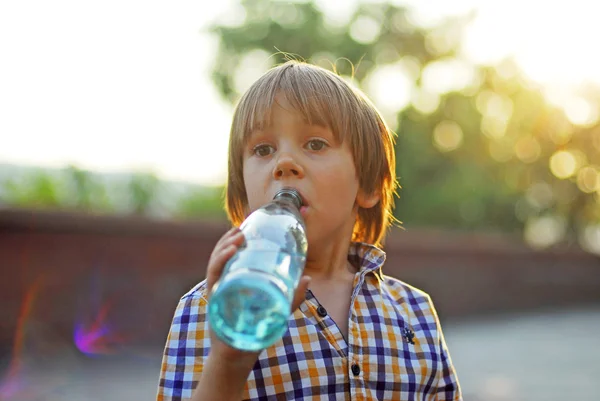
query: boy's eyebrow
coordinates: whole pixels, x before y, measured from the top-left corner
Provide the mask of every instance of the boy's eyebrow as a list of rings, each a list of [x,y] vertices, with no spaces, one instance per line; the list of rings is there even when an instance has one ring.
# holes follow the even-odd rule
[[[254,139],[256,136],[264,133],[264,131],[256,128],[254,129],[249,130],[243,138],[243,143],[247,143]]]

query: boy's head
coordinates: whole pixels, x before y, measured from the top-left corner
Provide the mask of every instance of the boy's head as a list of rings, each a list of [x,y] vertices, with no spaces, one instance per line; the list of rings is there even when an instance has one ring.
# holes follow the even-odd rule
[[[371,208],[359,208],[353,231],[353,241],[357,241],[380,245],[393,218],[392,211],[396,183],[393,135],[374,106],[363,93],[349,85],[335,73],[313,65],[294,61],[290,61],[270,70],[257,80],[241,98],[235,110],[230,134],[228,172],[226,191],[226,209],[231,222],[237,226],[243,221],[248,212],[248,201],[243,172],[243,156],[246,140],[254,130],[264,128],[269,125],[271,111],[277,99],[283,97],[308,124],[324,126],[330,129],[338,140],[349,143],[356,169],[359,187],[364,193],[377,195],[379,202]]]

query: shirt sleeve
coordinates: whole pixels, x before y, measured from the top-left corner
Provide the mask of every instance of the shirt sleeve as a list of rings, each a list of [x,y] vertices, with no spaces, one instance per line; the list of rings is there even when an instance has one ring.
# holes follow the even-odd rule
[[[430,298],[430,303],[437,327],[438,339],[439,359],[441,363],[441,366],[437,373],[438,377],[437,386],[437,392],[436,401],[463,401],[461,390],[455,370],[453,365],[451,359],[447,345],[445,341],[438,315],[433,303]]]
[[[190,399],[193,391],[197,385],[200,373],[202,372],[204,360],[208,355],[210,347],[210,340],[206,312],[207,302],[204,296],[198,291],[193,290],[181,299],[176,309],[167,339],[162,361],[157,396],[157,401],[181,401]]]

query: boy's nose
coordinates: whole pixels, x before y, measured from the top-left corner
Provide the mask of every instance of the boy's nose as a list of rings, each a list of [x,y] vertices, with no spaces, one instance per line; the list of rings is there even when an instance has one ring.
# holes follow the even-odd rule
[[[301,166],[289,155],[281,155],[277,161],[273,174],[275,176],[273,177],[278,179],[286,177],[293,177],[300,178],[304,176],[304,172]]]

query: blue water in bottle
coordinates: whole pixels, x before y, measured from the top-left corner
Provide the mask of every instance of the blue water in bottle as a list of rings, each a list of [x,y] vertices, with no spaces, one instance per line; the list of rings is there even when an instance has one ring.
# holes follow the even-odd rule
[[[221,278],[212,289],[208,310],[209,323],[217,336],[232,347],[242,350],[255,351],[268,347],[280,338],[287,328],[294,293],[303,271],[306,259],[307,244],[304,223],[299,211],[302,204],[301,196],[294,189],[283,189],[276,194],[272,202],[253,212],[240,226],[245,238],[245,242],[227,263]]]

